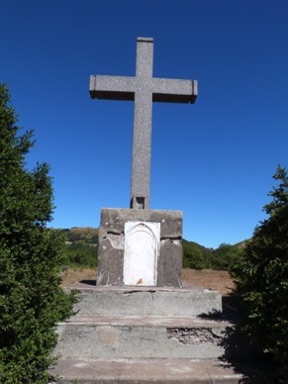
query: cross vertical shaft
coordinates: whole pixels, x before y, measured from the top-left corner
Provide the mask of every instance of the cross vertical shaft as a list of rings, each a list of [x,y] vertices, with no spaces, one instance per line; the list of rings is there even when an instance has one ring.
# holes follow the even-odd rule
[[[153,54],[153,39],[138,39],[137,44],[136,67],[136,76],[139,82],[139,87],[135,93],[134,118],[133,140],[132,157],[131,190],[130,208],[149,208],[150,204],[150,182],[151,160],[152,109],[152,94],[150,90],[150,86],[152,78]]]

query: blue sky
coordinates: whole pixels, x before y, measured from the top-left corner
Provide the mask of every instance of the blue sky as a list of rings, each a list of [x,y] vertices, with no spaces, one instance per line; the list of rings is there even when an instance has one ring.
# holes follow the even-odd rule
[[[91,74],[131,76],[135,74],[136,40],[138,36],[154,37],[154,77],[198,79],[199,95],[195,104],[153,104],[153,117],[151,187],[151,209],[183,210],[183,237],[214,249],[224,242],[234,244],[250,237],[257,223],[265,217],[262,208],[269,200],[268,193],[275,183],[272,177],[278,164],[288,167],[288,22],[288,0],[40,0],[1,0],[1,20],[0,81],[8,84],[12,98],[12,103],[19,115],[19,124],[26,129],[34,129],[37,142],[27,159],[29,168],[42,161],[50,163],[54,186],[56,207],[52,226],[64,228],[76,226],[99,226],[101,207],[129,208],[133,114],[133,102],[97,100],[90,99],[88,91],[89,78]]]

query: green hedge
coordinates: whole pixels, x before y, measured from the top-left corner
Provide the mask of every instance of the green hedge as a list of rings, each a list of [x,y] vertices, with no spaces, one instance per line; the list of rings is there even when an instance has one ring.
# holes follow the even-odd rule
[[[243,317],[241,328],[249,337],[252,343],[264,353],[271,355],[279,365],[282,377],[283,383],[288,383],[288,175],[285,168],[278,166],[274,179],[278,181],[278,185],[268,194],[273,200],[263,208],[269,217],[260,223],[247,247],[244,255],[235,266],[232,272],[236,280],[236,288],[235,292],[239,295]]]
[[[46,223],[50,221],[53,208],[53,201],[52,181],[48,174],[49,168],[47,164],[38,164],[32,172],[25,169],[25,157],[33,144],[31,131],[19,136],[19,129],[16,124],[16,115],[14,109],[9,105],[10,97],[6,85],[0,84],[0,384],[7,384],[48,384],[49,376],[47,370],[52,361],[51,353],[57,341],[57,335],[55,329],[57,322],[65,319],[72,314],[72,307],[77,298],[75,293],[67,294],[60,287],[60,272],[64,261],[62,252],[63,240],[60,234],[46,228]]]

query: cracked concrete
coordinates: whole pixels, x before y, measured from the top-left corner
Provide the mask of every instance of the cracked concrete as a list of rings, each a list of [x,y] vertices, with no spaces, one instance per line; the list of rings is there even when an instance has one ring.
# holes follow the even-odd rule
[[[219,336],[220,335],[215,334],[211,328],[167,328],[166,332],[169,339],[174,338],[183,344],[200,345],[198,344],[212,343],[218,345],[222,342],[223,337]]]

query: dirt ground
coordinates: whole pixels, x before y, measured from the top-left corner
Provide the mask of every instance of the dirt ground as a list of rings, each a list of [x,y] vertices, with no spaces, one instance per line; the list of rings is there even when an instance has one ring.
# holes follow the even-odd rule
[[[214,290],[218,290],[224,295],[229,293],[233,287],[233,280],[227,271],[202,270],[183,269],[182,274],[182,279],[185,286],[185,283],[201,286]],[[83,280],[96,280],[96,271],[93,269],[72,269],[70,268],[64,272],[62,277],[63,281],[62,286],[66,286],[73,283]]]
[[[184,284],[186,282],[194,285],[201,286],[214,290],[220,291],[224,295],[229,294],[234,286],[233,279],[227,271],[219,271],[206,269],[202,270],[184,269],[182,271],[182,279]]]

